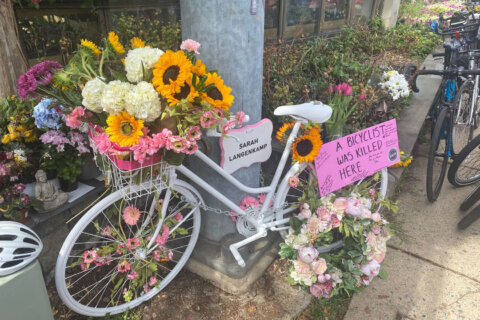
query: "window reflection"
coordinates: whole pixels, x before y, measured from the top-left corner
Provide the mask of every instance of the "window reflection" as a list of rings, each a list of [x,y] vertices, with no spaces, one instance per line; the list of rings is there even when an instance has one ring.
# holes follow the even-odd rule
[[[363,18],[361,17],[368,18],[366,19],[371,18],[374,1],[375,0],[355,0],[355,17],[358,18]]]
[[[315,23],[317,10],[320,10],[321,0],[289,0],[287,4],[287,25],[290,26],[301,24],[310,24]]]
[[[333,21],[344,20],[345,18],[348,1],[346,0],[326,0],[325,3],[326,4],[325,9],[325,16],[324,20],[327,21]]]

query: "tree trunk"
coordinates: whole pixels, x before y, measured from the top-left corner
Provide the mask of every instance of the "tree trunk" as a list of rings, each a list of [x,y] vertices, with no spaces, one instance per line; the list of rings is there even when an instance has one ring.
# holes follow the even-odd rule
[[[13,0],[0,0],[0,30],[4,30],[0,34],[0,98],[16,93],[16,81],[20,74],[25,73],[27,66],[27,62],[21,48],[18,36],[18,30],[16,25],[13,7]]]

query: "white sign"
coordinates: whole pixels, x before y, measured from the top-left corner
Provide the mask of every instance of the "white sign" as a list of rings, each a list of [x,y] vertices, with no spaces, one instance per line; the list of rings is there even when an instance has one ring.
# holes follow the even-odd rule
[[[221,167],[230,174],[241,168],[250,166],[251,164],[268,160],[271,154],[272,149],[271,144],[271,137],[273,129],[272,122],[268,119],[264,119],[253,125],[248,125],[239,129],[233,129],[229,131],[226,138],[222,137],[220,139],[220,146],[222,150]]]

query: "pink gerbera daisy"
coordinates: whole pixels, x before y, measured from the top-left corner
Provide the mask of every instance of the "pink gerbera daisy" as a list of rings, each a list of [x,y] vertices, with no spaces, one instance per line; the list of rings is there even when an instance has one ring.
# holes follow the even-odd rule
[[[200,139],[202,134],[199,126],[194,126],[189,129],[187,133],[187,138],[192,141],[195,141]]]
[[[145,293],[147,293],[152,290],[148,287],[148,284],[144,284],[143,289]]]
[[[200,118],[200,124],[202,128],[207,128],[213,125],[214,121],[215,120],[213,114],[209,111],[205,111]]]
[[[236,113],[235,120],[236,122],[238,127],[241,127],[243,123],[245,117],[245,113],[243,111],[239,111]]]
[[[167,142],[167,149],[174,151],[176,153],[183,153],[185,152],[188,145],[188,141],[184,138],[180,136],[172,136]]]
[[[98,257],[98,255],[96,251],[94,250],[88,250],[83,253],[83,255],[84,263],[87,264],[93,263]]]
[[[80,266],[82,271],[88,270],[87,269],[87,265],[85,263],[81,263]]]
[[[140,211],[140,210],[135,207],[133,205],[126,207],[123,211],[123,218],[125,222],[126,223],[130,225],[136,225],[140,217],[141,212]]]
[[[299,181],[298,177],[295,176],[291,176],[288,180],[289,186],[293,188],[298,186],[299,182]]]
[[[155,278],[157,277],[152,276],[149,278],[148,285],[151,287],[155,286],[158,282],[159,281]]]
[[[124,254],[125,252],[126,254],[126,250],[123,249],[127,246],[123,243],[119,243],[117,246],[116,253],[120,255]]]
[[[137,276],[138,278],[138,273],[135,271],[131,271],[127,276],[128,279],[132,280],[136,278]]]
[[[117,265],[117,270],[122,273],[124,273],[130,270],[130,264],[126,261],[128,260],[123,260],[122,262]]]
[[[130,250],[135,249],[140,246],[140,240],[137,238],[131,238],[127,239],[127,248]]]
[[[198,146],[195,141],[188,141],[188,143],[186,147],[184,152],[187,154],[193,154],[198,150]]]
[[[179,212],[175,214],[174,217],[175,220],[180,221],[183,219],[183,215]]]
[[[222,133],[226,134],[227,133],[232,129],[234,128],[236,124],[235,120],[231,120],[226,123],[228,124],[223,125],[222,128]]]

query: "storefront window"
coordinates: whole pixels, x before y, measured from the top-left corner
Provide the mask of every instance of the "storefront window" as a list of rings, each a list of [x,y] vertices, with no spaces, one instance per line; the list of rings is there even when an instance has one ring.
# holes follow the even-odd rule
[[[326,22],[331,21],[335,21],[344,20],[346,16],[347,10],[348,1],[346,0],[326,0],[325,3],[325,16],[324,21]]]

